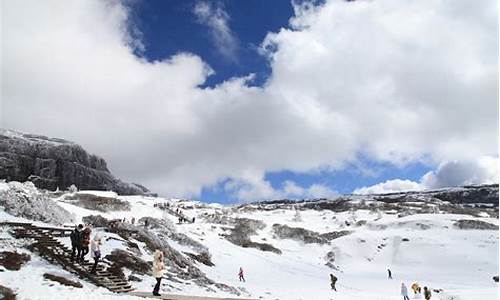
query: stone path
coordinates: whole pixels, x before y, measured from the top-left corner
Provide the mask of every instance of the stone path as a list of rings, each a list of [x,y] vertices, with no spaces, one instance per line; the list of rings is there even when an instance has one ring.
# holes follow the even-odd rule
[[[162,296],[153,296],[151,292],[141,292],[136,291],[127,293],[129,295],[137,296],[141,297],[157,299],[174,300],[255,300],[257,299],[241,298],[219,298],[200,296],[188,296],[182,295],[166,294],[162,294]]]

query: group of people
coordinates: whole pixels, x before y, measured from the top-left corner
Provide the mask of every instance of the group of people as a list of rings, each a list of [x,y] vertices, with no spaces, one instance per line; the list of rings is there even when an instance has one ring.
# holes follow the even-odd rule
[[[404,283],[402,283],[401,286],[401,295],[403,296],[403,300],[409,300],[408,289]],[[338,279],[335,275],[331,274],[330,275],[330,285],[332,290],[337,291],[336,288],[336,284]],[[411,286],[411,290],[412,289],[415,295],[420,294],[421,292],[421,288],[418,283],[414,282]],[[425,286],[423,289],[424,293],[424,296],[425,300],[430,300],[432,296],[431,289]],[[388,269],[388,278],[392,280],[392,273],[390,269]]]
[[[100,247],[102,243],[102,240],[100,236],[96,234],[91,242],[91,236],[92,230],[90,225],[84,227],[82,224],[75,226],[75,229],[71,232],[70,237],[72,248],[71,257],[71,261],[75,263],[75,254],[76,256],[76,262],[83,263],[86,255],[91,251],[91,256],[94,260],[94,264],[91,270],[91,274],[95,274],[98,263],[101,256],[101,252]]]
[[[401,285],[401,295],[403,296],[403,300],[409,300],[408,291],[408,290],[405,284],[403,282]],[[423,287],[424,295],[425,300],[430,300],[432,296],[431,289],[426,286]],[[417,284],[416,282],[411,285],[411,289],[412,289],[415,295],[420,294],[421,292],[421,288],[418,283]]]

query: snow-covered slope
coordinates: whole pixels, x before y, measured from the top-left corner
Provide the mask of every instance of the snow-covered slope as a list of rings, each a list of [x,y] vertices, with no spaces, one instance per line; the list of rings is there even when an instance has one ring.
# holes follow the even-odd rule
[[[112,193],[85,191],[78,193],[96,195],[94,201],[110,203],[110,198],[125,203],[124,210],[109,210],[108,206],[89,209],[88,203],[80,202],[78,194],[46,195],[52,202],[69,213],[78,224],[88,215],[100,215],[108,220],[125,218],[126,222],[110,233],[103,228],[94,228],[94,233],[104,236],[103,255],[121,249],[146,262],[152,260],[152,245],[161,245],[166,252],[168,274],[161,291],[187,295],[199,295],[291,300],[298,299],[361,299],[379,300],[402,299],[399,292],[402,281],[408,286],[415,282],[433,289],[433,299],[493,300],[498,298],[498,285],[491,277],[498,274],[498,204],[477,205],[467,200],[468,203],[452,203],[430,193],[422,193],[392,196],[352,196],[339,199],[300,202],[280,201],[228,207],[191,201],[135,196],[122,197]],[[108,291],[84,282],[84,288],[78,289],[57,285],[51,286],[41,278],[41,273],[50,271],[74,276],[30,253],[34,258],[18,271],[0,271],[0,284],[14,289],[21,299],[125,299],[134,297],[113,295]],[[155,281],[151,274],[142,274],[130,265],[124,269],[125,275],[134,274],[141,282],[132,282],[138,291],[151,291]],[[29,252],[10,236],[4,227],[0,247],[6,249],[18,248],[23,252]],[[214,266],[205,265],[189,256],[205,253]],[[178,223],[177,208],[189,219],[196,217],[195,223]],[[330,290],[329,273],[338,277],[337,292]],[[0,211],[0,220],[31,220],[16,217]],[[0,197],[12,188],[10,184],[0,183]],[[240,282],[237,275],[240,267],[244,269],[246,282]],[[460,229],[458,220],[473,220],[478,222],[459,221],[473,229]],[[498,185],[487,189],[498,197]],[[387,278],[387,268],[392,270],[393,280]],[[144,228],[144,220],[149,220],[148,228]],[[60,238],[63,242],[69,244],[69,238]],[[135,225],[129,224],[132,218],[136,220]]]

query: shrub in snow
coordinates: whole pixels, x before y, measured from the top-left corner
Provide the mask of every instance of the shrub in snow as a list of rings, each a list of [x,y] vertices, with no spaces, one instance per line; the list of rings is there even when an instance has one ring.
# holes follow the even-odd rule
[[[91,215],[87,216],[84,216],[82,219],[83,223],[86,224],[90,224],[94,227],[107,227],[109,222],[109,220],[105,218],[100,215]]]
[[[244,218],[238,218],[233,220],[234,226],[233,228],[230,228],[230,234],[223,235],[227,240],[236,245],[246,248],[255,248],[264,251],[272,252],[278,254],[282,254],[281,250],[268,243],[260,243],[251,241],[250,236],[257,234],[257,230],[265,229],[265,225],[262,221]]]
[[[339,270],[339,267],[334,264],[335,262],[335,252],[333,251],[329,251],[325,256],[326,263],[324,264],[327,266],[335,270]]]
[[[499,228],[498,226],[490,223],[478,220],[468,220],[463,219],[456,221],[453,226],[460,228],[458,229],[467,229],[486,230],[498,230]]]
[[[120,268],[126,268],[135,272],[139,274],[151,274],[152,265],[151,265],[136,255],[121,249],[114,249],[112,252],[104,257],[106,260],[113,262],[115,267]]]
[[[131,207],[129,202],[123,201],[117,198],[99,196],[92,194],[82,193],[78,193],[65,196],[65,200],[70,200],[72,204],[91,210],[95,210],[103,212],[116,211],[130,211],[130,207]]]
[[[295,211],[295,214],[292,220],[292,221],[297,222],[302,222],[302,218],[299,210],[297,208]]]
[[[9,182],[8,184],[9,188],[0,191],[0,206],[4,206],[7,213],[19,217],[23,217],[31,220],[57,224],[61,224],[73,221],[73,215],[55,203],[46,192],[42,192],[35,187],[33,183],[29,182],[20,183],[18,182]]]
[[[78,192],[78,189],[75,184],[71,184],[73,185],[69,186],[68,190],[70,193],[74,193]]]
[[[209,251],[208,248],[199,242],[191,238],[185,234],[177,232],[176,228],[170,220],[166,219],[160,219],[148,217],[144,217],[139,220],[139,223],[144,223],[144,221],[148,221],[148,227],[157,231],[159,235],[167,237],[167,238],[175,241],[182,245],[191,247],[195,251],[200,253]]]
[[[316,232],[305,229],[304,228],[292,227],[285,225],[278,224],[274,224],[272,228],[274,233],[278,238],[285,239],[291,239],[303,242],[307,244],[308,243],[328,244],[332,240],[351,233],[350,231],[337,231],[320,234]]]

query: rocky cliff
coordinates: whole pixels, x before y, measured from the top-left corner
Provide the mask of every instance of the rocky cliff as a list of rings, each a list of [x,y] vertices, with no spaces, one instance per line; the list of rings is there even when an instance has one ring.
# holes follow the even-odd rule
[[[108,169],[105,160],[95,155],[88,154],[82,147],[72,142],[60,139],[30,134],[25,134],[9,130],[0,129],[0,179],[23,182],[31,180],[37,187],[50,190],[65,189],[73,184],[80,189],[91,190],[111,190],[123,195],[140,195],[150,193],[145,187],[135,184],[126,183],[114,177]]]

